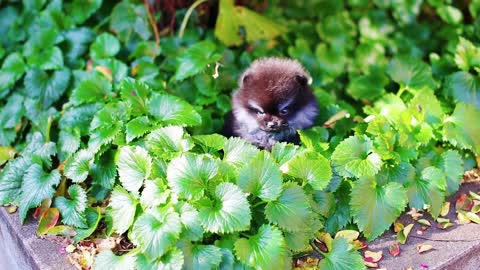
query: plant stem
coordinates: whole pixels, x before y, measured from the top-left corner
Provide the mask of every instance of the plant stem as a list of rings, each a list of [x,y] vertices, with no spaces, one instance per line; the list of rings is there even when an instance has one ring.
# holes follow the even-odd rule
[[[268,203],[264,201],[260,201],[258,202],[251,207],[254,208],[261,205]]]
[[[185,15],[181,24],[178,36],[180,38],[182,38],[184,34],[184,31],[186,27],[188,21],[191,14],[195,8],[204,2],[208,1],[206,0],[197,0],[190,6]]]
[[[397,93],[396,95],[397,97],[401,97],[401,96],[404,92],[404,91],[408,89],[405,87],[401,87]]]
[[[45,140],[46,143],[50,142],[50,133],[51,127],[53,120],[53,116],[50,115],[48,118],[47,123],[46,129]]]
[[[153,53],[152,54],[152,59],[154,59],[156,57],[159,47],[160,40],[159,35],[158,29],[155,21],[150,11],[150,6],[149,8],[148,0],[144,0],[143,2],[144,4],[148,19],[153,29],[155,38],[155,48]]]

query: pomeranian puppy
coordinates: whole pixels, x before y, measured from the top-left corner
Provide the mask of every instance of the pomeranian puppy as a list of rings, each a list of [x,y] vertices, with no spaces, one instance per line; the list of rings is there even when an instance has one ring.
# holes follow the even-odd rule
[[[272,57],[255,60],[251,65],[240,77],[238,90],[233,93],[232,112],[227,116],[224,126],[223,135],[228,136],[235,136],[243,138],[260,148],[270,150],[276,142],[285,142],[300,143],[297,130],[311,128],[318,113],[318,104],[308,83],[310,76],[297,60]]]

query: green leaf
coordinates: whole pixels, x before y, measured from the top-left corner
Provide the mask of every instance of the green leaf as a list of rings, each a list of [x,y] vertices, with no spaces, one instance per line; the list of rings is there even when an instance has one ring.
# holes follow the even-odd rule
[[[20,220],[24,223],[27,213],[28,209],[35,207],[41,204],[44,199],[48,199],[52,198],[55,193],[55,187],[59,184],[61,176],[57,170],[54,170],[49,173],[44,172],[43,167],[37,164],[32,164],[27,170],[23,178],[20,196],[19,212]]]
[[[150,121],[147,116],[142,116],[133,119],[126,124],[126,139],[127,143],[128,143],[139,137],[143,136],[146,133],[155,128],[151,126],[151,125]]]
[[[175,247],[175,244],[178,240],[182,228],[179,215],[170,208],[166,209],[152,209],[148,210],[140,216],[138,218],[135,222],[132,230],[134,242],[135,242],[143,253],[151,260],[163,255],[170,250]]]
[[[202,239],[204,235],[204,230],[202,226],[200,221],[200,217],[198,212],[191,204],[184,202],[177,204],[176,209],[180,216],[181,222],[183,226],[182,231],[180,238],[189,241],[198,241]]]
[[[193,269],[217,269],[220,264],[222,260],[222,253],[220,248],[212,245],[195,245],[192,251],[193,255]]]
[[[184,256],[182,251],[174,247],[163,256],[154,260],[155,261],[150,261],[143,253],[137,254],[136,265],[135,269],[142,270],[153,270],[157,269],[172,270],[178,270],[183,269],[184,261]]]
[[[375,175],[381,169],[382,161],[379,155],[372,151],[372,141],[365,135],[360,137],[352,136],[342,141],[336,148],[331,157],[334,169],[340,175],[346,177],[358,177]]]
[[[144,115],[148,113],[147,98],[148,94],[154,91],[146,84],[142,82],[135,80],[131,78],[126,78],[119,83],[118,87],[121,91],[122,99],[126,101],[132,109],[132,115],[138,116],[140,115]]]
[[[277,164],[282,165],[290,160],[296,155],[302,152],[304,150],[302,149],[296,145],[290,144],[288,144],[284,142],[280,142],[273,145],[271,153],[272,156],[275,160]]]
[[[446,184],[446,178],[444,174],[440,169],[433,167],[427,167],[422,171],[420,176],[405,184],[407,191],[410,207],[419,209],[423,209],[425,205],[429,205],[429,211],[435,219],[440,213],[445,198]]]
[[[462,102],[469,103],[474,106],[478,110],[480,111],[480,78],[476,77],[465,71],[461,71],[450,74],[446,77],[444,89],[444,94],[449,97],[455,102]],[[480,59],[479,61],[479,68],[480,66]]]
[[[118,38],[126,44],[132,39],[137,39],[137,35],[143,40],[148,40],[152,34],[151,27],[148,21],[148,16],[146,12],[143,4],[135,5],[131,3],[127,2],[119,2],[113,9],[110,15],[110,28],[117,34]]]
[[[361,177],[355,184],[351,192],[351,199],[350,204],[354,220],[357,224],[368,240],[373,240],[387,230],[390,226],[400,215],[405,208],[407,203],[407,197],[405,189],[399,183],[391,182],[384,185],[378,185],[374,176]]]
[[[20,193],[24,175],[29,167],[33,164],[30,156],[21,156],[7,163],[0,172],[0,204],[4,204],[18,201],[19,195]]]
[[[47,208],[39,217],[39,222],[37,230],[37,235],[44,235],[48,232],[53,228],[54,228],[59,218],[60,214],[58,209],[56,208]]]
[[[54,46],[49,48],[43,49],[41,51],[35,52],[27,56],[27,61],[30,66],[41,70],[62,69],[64,66],[62,51],[58,47]]]
[[[401,89],[404,88],[413,92],[420,90],[427,87],[433,90],[437,89],[437,83],[433,78],[431,69],[428,65],[421,61],[416,58],[410,57],[400,57],[395,59],[391,61],[387,68],[387,72],[391,79],[400,85]]]
[[[165,124],[180,125],[193,126],[201,124],[202,118],[195,109],[188,103],[184,100],[177,97],[171,95],[154,93],[148,104],[150,114],[160,121]]]
[[[72,129],[76,128],[80,131],[80,135],[85,135],[89,134],[89,129],[90,123],[95,114],[102,108],[102,104],[98,103],[91,103],[76,107],[72,107],[64,111],[60,119],[59,124],[60,129],[64,130],[68,128]]]
[[[320,261],[319,266],[318,264],[319,269],[332,270],[357,269],[365,269],[364,262],[362,256],[349,244],[345,238],[341,237],[334,239],[332,243],[332,249],[327,253],[321,253],[326,257]]]
[[[433,90],[426,88],[417,92],[413,98],[409,102],[408,108],[412,113],[415,117],[421,121],[425,120],[428,124],[433,125],[431,126],[440,124],[444,117],[444,113],[440,103],[435,95]]]
[[[78,152],[67,162],[65,166],[64,171],[65,176],[72,180],[73,182],[78,183],[85,181],[88,176],[90,168],[93,162],[94,156],[92,153],[85,149],[83,149]]]
[[[81,24],[97,11],[100,7],[102,3],[102,0],[93,0],[87,1],[79,0],[75,0],[71,3],[65,4],[65,8],[67,12],[74,20],[77,24]]]
[[[110,270],[116,270],[135,269],[135,256],[129,253],[121,256],[117,256],[110,250],[106,250],[101,252],[96,256],[94,261],[93,268],[95,270],[109,269]]]
[[[476,67],[480,67],[480,48],[477,48],[472,42],[467,39],[460,37],[456,49],[454,57],[454,61],[458,68],[464,71],[468,71],[472,68]]]
[[[16,125],[21,122],[21,118],[22,118],[25,112],[24,106],[23,101],[24,103],[24,97],[15,93],[8,97],[6,105],[5,103],[0,111],[0,122],[1,126],[5,129],[15,128]]]
[[[197,155],[188,153],[172,160],[169,164],[167,170],[167,177],[168,183],[173,192],[181,198],[184,198],[190,200],[196,200],[202,198],[206,190],[208,190],[211,185],[214,185],[214,178],[218,173],[219,167],[219,163],[206,155]]]
[[[88,51],[89,45],[94,39],[95,35],[93,31],[89,28],[85,27],[81,27],[79,28],[71,29],[63,33],[65,37],[64,44],[65,44],[64,49],[64,54],[66,61],[67,66],[71,66],[83,61],[82,56]]]
[[[383,74],[369,74],[365,75],[361,75],[356,77],[351,80],[349,86],[348,84],[347,93],[351,95],[354,99],[359,100],[368,100],[372,101],[383,95],[385,91],[384,87],[388,82],[388,78]]]
[[[289,183],[284,185],[283,191],[276,200],[268,202],[265,208],[265,215],[269,221],[277,225],[284,230],[291,232],[297,232],[308,231],[310,227],[313,214],[309,204],[308,199],[301,187],[293,183]]]
[[[201,201],[201,206],[198,208],[200,221],[205,230],[210,232],[223,234],[238,231],[243,231],[249,229],[251,218],[252,218],[247,196],[239,187],[231,183],[222,183],[216,187],[214,199],[205,199]]]
[[[12,87],[23,75],[25,71],[25,64],[21,55],[21,54],[16,52],[11,54],[6,57],[4,61],[0,70],[0,81],[2,82],[0,85],[0,96],[3,96],[4,91]]]
[[[219,15],[217,18],[215,29],[215,36],[228,46],[235,45],[240,45],[244,42],[240,33],[240,27],[244,27],[246,34],[246,40],[249,42],[255,41],[261,39],[270,40],[288,30],[285,27],[275,23],[264,17],[242,6],[234,6],[234,0],[221,0],[219,7]]]
[[[474,125],[479,118],[480,120],[480,111],[473,106],[467,103],[458,103],[452,115],[444,120],[443,136],[453,145],[465,149],[471,149],[475,154],[480,154],[480,125]]]
[[[90,131],[91,135],[88,144],[89,148],[92,152],[96,152],[101,146],[112,142],[115,138],[121,131],[128,114],[128,110],[125,104],[121,102],[111,103],[108,104],[96,114],[90,124]]]
[[[72,92],[70,98],[74,105],[79,105],[84,103],[99,102],[103,101],[109,98],[112,94],[112,85],[104,76],[97,73],[95,73],[85,80],[82,81]]]
[[[14,148],[13,148],[9,146],[0,146],[0,166],[4,165],[7,162],[14,159],[17,153]]]
[[[140,200],[143,207],[148,207],[152,208],[166,203],[169,197],[171,192],[163,182],[162,180],[157,178],[153,180],[146,180],[144,186]]]
[[[49,75],[47,72],[41,70],[35,69],[30,69],[27,73],[24,79],[24,83],[27,96],[32,98],[38,101],[38,103],[42,105],[44,109],[50,107],[54,102],[58,101],[68,87],[70,79],[70,72],[68,69],[58,70],[55,71]]]
[[[332,171],[330,166],[330,162],[323,156],[317,152],[309,151],[305,151],[300,153],[295,156],[289,161],[280,168],[286,174],[304,180],[309,184],[316,190],[321,190],[326,188],[332,177]]]
[[[179,56],[177,58],[177,62],[178,64],[176,72],[173,77],[173,80],[179,81],[197,74],[204,70],[208,65],[213,63],[221,58],[221,54],[215,54],[216,44],[208,40],[205,41],[197,42],[186,50]]]
[[[70,199],[68,199],[62,196],[56,198],[54,205],[60,212],[62,216],[62,222],[67,225],[71,225],[77,227],[83,228],[87,227],[86,219],[85,215],[85,211],[87,204],[87,193],[82,187],[77,184],[72,185],[68,188],[68,192]]]
[[[94,184],[99,185],[109,190],[113,188],[117,174],[116,164],[115,163],[114,158],[116,151],[111,150],[105,152],[95,160],[95,161],[90,167],[90,174],[92,178]]]
[[[176,126],[170,126],[157,129],[147,135],[146,139],[146,143],[147,149],[155,154],[160,157],[170,158],[175,156],[181,153],[189,151],[193,148],[193,144],[187,135],[182,127]]]
[[[463,18],[462,11],[457,8],[453,6],[448,5],[444,5],[436,9],[438,16],[444,21],[449,24],[453,24],[453,25],[462,23]]]
[[[112,220],[112,229],[119,234],[122,234],[128,230],[132,224],[135,216],[135,212],[138,202],[136,198],[132,194],[128,192],[120,186],[116,186],[113,190],[111,194],[109,207],[106,212],[111,216]]]
[[[255,235],[251,236],[249,239],[241,238],[236,241],[234,245],[236,256],[241,262],[257,269],[283,269],[285,261],[284,258],[286,254],[286,246],[284,237],[282,236],[282,232],[277,228],[267,224],[263,224]]]
[[[224,148],[225,144],[227,140],[224,136],[217,134],[209,134],[205,135],[197,135],[192,137],[196,144],[200,145],[203,150],[203,153],[208,153],[213,154]]]
[[[258,149],[244,140],[237,137],[233,137],[228,139],[225,144],[224,151],[224,156],[223,160],[237,168],[239,168],[246,164],[253,158],[258,155],[259,151]]]
[[[101,210],[100,206],[95,209],[90,207],[86,209],[85,214],[87,226],[86,228],[76,228],[75,231],[76,233],[73,239],[76,243],[92,235],[97,228],[99,223],[102,218]]]
[[[90,54],[93,59],[99,59],[106,58],[114,56],[119,52],[120,48],[120,44],[117,38],[114,36],[108,33],[103,33],[97,37],[90,47]]]
[[[117,164],[119,179],[123,186],[126,190],[134,193],[139,191],[143,184],[144,180],[148,178],[151,172],[152,162],[151,158],[146,150],[139,146],[125,146],[120,148],[118,161]]]
[[[107,58],[105,59],[96,59],[94,62],[95,68],[100,71],[101,69],[105,69],[107,75],[106,76],[111,76],[111,80],[115,83],[120,82],[127,77],[128,73],[128,69],[127,65],[123,62],[114,58]],[[110,81],[110,77],[108,78]]]
[[[281,172],[279,167],[268,152],[261,151],[256,157],[252,159],[250,163],[242,168],[239,173],[237,184],[245,193],[249,193],[266,201],[272,201],[278,198],[282,191],[282,181],[283,183]]]
[[[61,130],[59,134],[57,149],[61,161],[64,161],[77,151],[79,149],[81,140],[80,137],[80,130],[76,129],[72,131],[68,130]]]
[[[446,176],[446,196],[453,195],[457,191],[463,179],[464,171],[464,167],[463,160],[460,154],[455,150],[448,150],[442,154],[442,159],[441,166]]]
[[[310,150],[318,152],[322,152],[326,151],[329,147],[328,141],[329,137],[329,133],[327,129],[323,127],[317,126],[310,129],[302,130],[297,130],[300,137],[301,143],[306,146],[308,150]]]

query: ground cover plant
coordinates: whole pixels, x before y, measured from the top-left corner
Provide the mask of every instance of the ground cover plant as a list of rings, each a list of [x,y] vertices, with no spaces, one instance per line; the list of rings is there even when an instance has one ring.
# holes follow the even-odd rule
[[[480,61],[480,1],[329,1],[244,1],[244,6],[235,6],[233,0],[208,1],[165,1],[184,5],[163,10],[157,1],[68,0],[0,1],[0,111],[0,203],[16,205],[22,221],[32,214],[39,219],[38,235],[63,235],[77,242],[111,236],[121,237],[129,243],[127,249],[116,246],[98,253],[93,261],[83,260],[81,267],[99,269],[271,269],[292,267],[292,258],[312,251],[322,255],[318,267],[325,269],[361,269],[365,264],[356,249],[358,243],[347,237],[329,237],[344,229],[358,230],[367,241],[375,239],[391,226],[402,212],[410,208],[422,209],[436,219],[440,214],[445,198],[458,189],[464,171],[476,166],[475,158],[480,151],[480,97],[478,92]],[[230,110],[230,96],[239,74],[254,60],[263,56],[292,57],[302,62],[312,75],[312,86],[322,110],[313,129],[300,131],[301,145],[276,144],[271,152],[261,151],[239,138],[226,138],[219,135],[225,114]]]

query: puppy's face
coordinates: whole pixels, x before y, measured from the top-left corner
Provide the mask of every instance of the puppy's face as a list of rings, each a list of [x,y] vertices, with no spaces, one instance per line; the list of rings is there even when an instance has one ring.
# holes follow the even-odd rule
[[[264,72],[260,74],[245,74],[241,82],[241,86],[234,97],[234,110],[237,117],[240,121],[246,123],[251,130],[258,128],[268,132],[277,132],[286,129],[294,128],[299,129],[296,120],[299,116],[299,112],[308,103],[307,96],[311,95],[311,91],[307,83],[307,78],[302,74],[291,74],[291,76],[279,76],[274,72]]]

